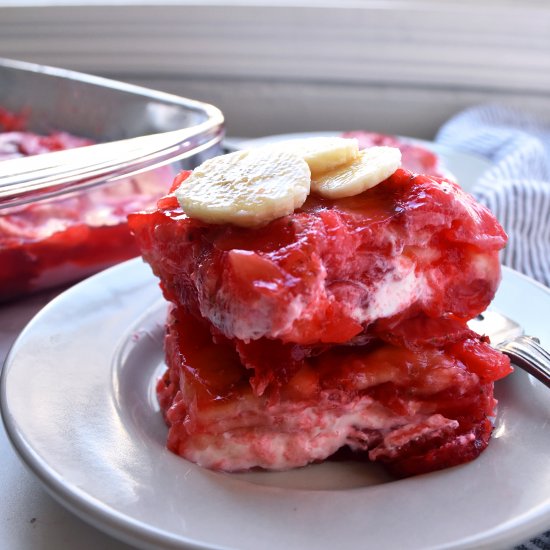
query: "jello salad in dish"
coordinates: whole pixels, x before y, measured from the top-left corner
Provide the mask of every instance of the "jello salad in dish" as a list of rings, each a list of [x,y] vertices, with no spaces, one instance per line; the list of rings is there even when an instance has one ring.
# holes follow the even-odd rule
[[[140,254],[128,229],[127,215],[137,210],[153,206],[169,187],[169,181],[175,173],[169,166],[159,170],[121,179],[113,185],[96,187],[79,193],[70,193],[17,206],[3,206],[0,210],[0,302],[13,299],[31,292],[77,280]],[[91,140],[60,131],[39,134],[26,129],[25,115],[0,109],[0,161],[91,145]]]

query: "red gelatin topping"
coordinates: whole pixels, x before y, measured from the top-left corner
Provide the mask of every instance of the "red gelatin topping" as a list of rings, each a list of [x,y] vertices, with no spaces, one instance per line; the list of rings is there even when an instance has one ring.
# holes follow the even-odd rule
[[[130,215],[130,224],[140,243],[142,253],[160,279],[167,299],[187,307],[198,317],[204,317],[229,338],[249,340],[265,337],[306,345],[345,342],[369,332],[372,324],[381,319],[376,332],[412,316],[471,318],[485,309],[493,297],[500,278],[498,252],[505,243],[505,234],[492,215],[453,183],[399,170],[386,181],[359,196],[333,201],[310,196],[301,210],[256,229],[209,225],[186,217],[176,204],[163,202],[156,212]]]

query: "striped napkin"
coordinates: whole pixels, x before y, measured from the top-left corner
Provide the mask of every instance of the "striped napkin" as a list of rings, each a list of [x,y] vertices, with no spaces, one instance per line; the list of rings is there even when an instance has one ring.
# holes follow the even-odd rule
[[[550,287],[550,126],[525,113],[506,107],[490,105],[471,108],[456,115],[441,128],[436,137],[437,142],[457,149],[486,157],[494,164],[484,173],[472,190],[477,199],[492,210],[508,234],[509,240],[502,259],[503,263],[533,278]],[[550,530],[514,549],[516,550],[550,550]]]
[[[509,240],[502,258],[504,264],[550,286],[550,127],[529,114],[503,106],[488,105],[472,108],[462,112],[451,119],[441,128],[436,137],[438,143],[488,158],[494,166],[485,172],[472,190],[477,199],[492,210],[508,234]]]

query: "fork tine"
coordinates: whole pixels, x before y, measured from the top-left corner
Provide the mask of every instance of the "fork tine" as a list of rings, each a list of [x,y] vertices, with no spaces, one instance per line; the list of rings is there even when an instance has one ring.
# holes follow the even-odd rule
[[[469,321],[468,325],[471,329],[480,334],[485,334],[489,336],[493,345],[499,344],[501,342],[523,334],[523,328],[516,322],[496,311],[489,309],[484,312],[477,317]]]

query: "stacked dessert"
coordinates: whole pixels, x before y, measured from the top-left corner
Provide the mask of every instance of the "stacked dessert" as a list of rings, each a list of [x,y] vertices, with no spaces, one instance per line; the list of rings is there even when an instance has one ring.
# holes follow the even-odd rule
[[[169,427],[168,448],[205,467],[233,471],[252,468],[287,469],[323,460],[345,447],[358,457],[382,463],[398,476],[408,476],[473,460],[488,445],[495,408],[492,383],[510,372],[509,360],[489,346],[487,339],[469,330],[465,322],[483,311],[492,300],[500,279],[498,253],[507,238],[492,214],[452,182],[439,178],[417,175],[400,168],[399,149],[378,146],[359,151],[356,139],[315,138],[217,157],[177,177],[171,193],[159,201],[156,211],[133,214],[128,220],[146,260],[160,280],[162,291],[171,305],[166,326],[166,372],[158,384],[159,401]]]

